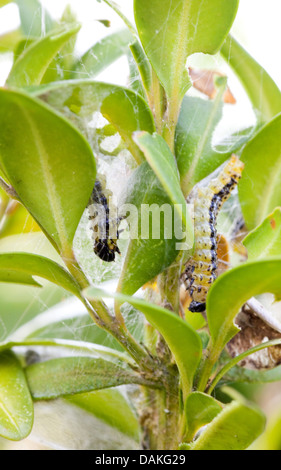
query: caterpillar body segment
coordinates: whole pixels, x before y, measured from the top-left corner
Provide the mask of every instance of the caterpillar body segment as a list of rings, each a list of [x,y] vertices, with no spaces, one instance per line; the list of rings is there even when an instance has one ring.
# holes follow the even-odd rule
[[[111,262],[115,260],[115,253],[120,253],[117,242],[119,235],[116,225],[118,224],[110,218],[110,209],[108,203],[108,198],[103,190],[101,182],[97,180],[93,189],[88,206],[89,218],[91,222],[90,228],[93,232],[92,236],[94,241],[94,252],[100,259],[107,262]]]
[[[217,276],[217,258],[218,238],[216,225],[218,214],[222,206],[227,200],[240,179],[244,165],[237,156],[233,155],[223,168],[216,178],[212,179],[206,187],[195,188],[189,201],[194,204],[194,226],[195,244],[193,257],[188,261],[183,276],[183,280],[192,300],[188,309],[193,312],[203,312],[206,307],[206,298],[210,287]]]

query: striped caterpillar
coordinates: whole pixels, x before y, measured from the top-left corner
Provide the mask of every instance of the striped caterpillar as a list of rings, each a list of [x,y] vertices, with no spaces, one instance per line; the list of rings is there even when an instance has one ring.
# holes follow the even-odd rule
[[[94,252],[102,261],[111,262],[115,260],[115,253],[120,253],[117,242],[119,235],[116,225],[110,218],[110,211],[107,198],[102,188],[101,182],[97,180],[93,189],[88,206],[89,216],[89,220],[91,221],[91,225],[90,229],[93,231],[94,247]]]
[[[207,186],[195,188],[189,200],[194,203],[194,223],[195,245],[193,257],[188,261],[182,278],[192,300],[189,307],[190,312],[203,312],[206,307],[206,299],[208,291],[211,285],[217,277],[217,231],[216,226],[218,213],[224,203],[228,198],[240,179],[244,164],[234,154],[216,178],[211,180]]]

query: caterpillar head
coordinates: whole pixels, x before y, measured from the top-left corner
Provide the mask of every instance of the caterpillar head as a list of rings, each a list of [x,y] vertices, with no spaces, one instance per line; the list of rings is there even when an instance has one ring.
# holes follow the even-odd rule
[[[241,176],[242,172],[244,168],[244,164],[237,156],[233,154],[230,159],[226,166],[226,169],[229,174],[235,177],[236,176],[235,180],[236,179],[239,179]]]

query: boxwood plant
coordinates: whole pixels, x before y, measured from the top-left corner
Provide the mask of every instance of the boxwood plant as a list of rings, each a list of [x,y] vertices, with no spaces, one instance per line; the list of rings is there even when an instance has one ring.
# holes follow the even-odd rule
[[[79,58],[75,53],[75,43],[81,27],[68,7],[60,21],[54,21],[37,0],[27,2],[17,1],[21,22],[19,29],[0,36],[0,53],[10,51],[15,58],[5,85],[0,90],[0,166],[1,182],[0,231],[1,331],[0,358],[0,435],[7,440],[22,440],[32,432],[34,411],[38,401],[61,399],[92,414],[132,439],[136,448],[171,450],[246,450],[264,430],[265,418],[261,410],[229,385],[238,382],[264,383],[281,379],[278,359],[269,367],[243,368],[243,361],[270,350],[278,354],[281,330],[256,297],[268,292],[280,299],[281,291],[281,191],[279,182],[281,174],[281,93],[269,75],[230,34],[240,0],[134,0],[134,24],[109,0],[103,2],[124,20],[124,28],[105,37]],[[239,257],[225,234],[225,255],[232,260],[209,289],[205,313],[190,314],[180,279],[195,244],[191,212],[185,210],[187,198],[195,185],[204,183],[234,152],[244,164],[243,176],[231,201],[241,212],[240,248],[243,254]],[[168,205],[183,235],[181,239],[167,236],[167,226],[160,224],[158,237],[137,235],[126,239],[126,217],[118,217],[119,237],[115,263],[104,262],[95,254],[88,224],[87,206],[96,181],[105,181],[103,191],[111,192],[118,204],[122,201],[137,208]],[[256,124],[248,129],[236,129],[219,144],[214,144],[213,135],[222,117],[227,87],[227,78],[218,71],[211,72],[200,92],[189,60],[196,53],[221,56],[240,79],[256,115]],[[256,330],[242,351],[234,341],[244,331],[234,323],[242,308],[245,315],[254,315],[275,334],[260,342],[255,341]],[[128,87],[98,81],[96,77],[121,56],[128,57]],[[230,210],[224,212],[229,224],[234,224],[234,212]],[[3,0],[0,7],[11,2]]]

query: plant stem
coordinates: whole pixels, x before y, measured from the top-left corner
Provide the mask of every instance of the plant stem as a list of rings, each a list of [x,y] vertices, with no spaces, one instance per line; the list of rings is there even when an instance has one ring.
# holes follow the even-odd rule
[[[169,146],[172,153],[175,154],[175,132],[179,114],[179,108],[180,108],[178,100],[176,98],[172,100],[169,103],[167,110],[167,117],[165,126],[163,130],[163,136],[168,145]]]
[[[205,359],[199,372],[199,377],[197,385],[197,391],[199,391],[204,392],[207,386],[212,373],[212,370],[214,366],[217,361],[221,351],[219,348],[215,348],[212,346],[212,342],[210,339],[210,344],[208,347]]]
[[[162,302],[162,306],[163,306],[179,315],[180,309],[180,277],[182,270],[182,253],[180,253],[172,265],[166,270],[158,276],[158,286],[161,296]]]
[[[8,196],[14,199],[19,200],[19,198],[16,192],[13,187],[9,185],[4,181],[2,177],[0,177],[0,186]]]
[[[106,305],[102,301],[94,300],[88,300],[81,296],[80,300],[81,300],[87,309],[91,317],[96,324],[111,334],[123,347],[143,370],[147,371],[153,375],[155,371],[155,362],[140,345],[130,333],[127,329],[124,321],[120,322],[117,318],[113,317],[108,310]],[[70,272],[78,284],[81,291],[90,286],[89,282],[77,262],[73,253],[72,256],[62,256],[65,263]]]
[[[179,397],[178,388],[177,384],[173,383],[169,383],[166,389],[162,391],[157,391],[159,398],[158,436],[157,443],[157,450],[175,450],[178,448],[179,430]]]
[[[149,99],[150,107],[153,113],[155,120],[156,129],[159,134],[163,133],[162,132],[163,126],[164,103],[165,99],[164,94],[164,90],[160,83],[158,78],[154,70],[152,68],[152,84],[151,91]]]

